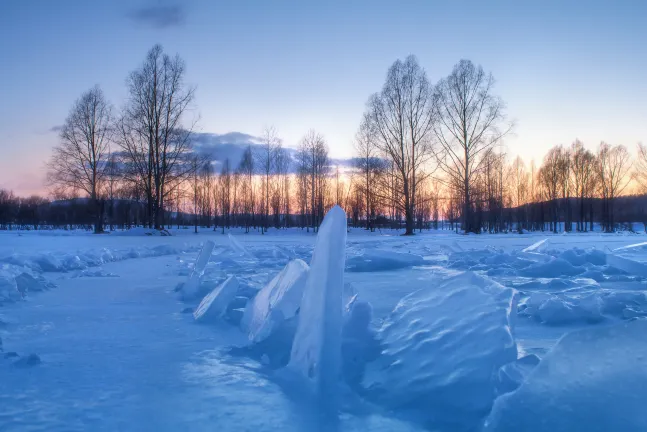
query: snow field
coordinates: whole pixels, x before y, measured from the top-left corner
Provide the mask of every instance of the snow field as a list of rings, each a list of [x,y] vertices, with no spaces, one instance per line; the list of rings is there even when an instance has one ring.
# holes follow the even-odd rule
[[[13,297],[3,302],[10,313],[17,304],[25,317],[38,320],[39,309],[19,306],[43,298],[53,302],[58,290],[40,295],[38,290],[51,288],[53,277],[65,296],[67,285],[88,291],[97,286],[120,292],[137,302],[140,290],[151,298],[178,299],[171,292],[177,278],[182,304],[176,306],[172,330],[204,335],[195,339],[183,338],[174,362],[186,362],[189,372],[175,385],[200,387],[182,404],[184,415],[168,413],[167,424],[201,430],[217,425],[259,430],[311,430],[310,423],[299,423],[289,405],[301,403],[303,386],[285,387],[283,370],[288,370],[314,394],[322,396],[338,430],[383,430],[549,430],[571,430],[585,424],[588,430],[642,430],[646,425],[636,402],[645,396],[639,374],[644,374],[644,317],[647,313],[646,275],[647,248],[625,236],[552,236],[547,239],[531,235],[466,237],[437,233],[406,238],[390,235],[377,236],[346,229],[343,211],[329,214],[318,235],[218,236],[213,235],[163,237],[124,235],[107,246],[60,253],[1,249],[0,292]],[[135,269],[139,256],[167,264],[164,271],[148,271],[137,289],[115,286],[113,277],[127,278],[121,269]],[[252,420],[224,416],[220,405],[235,400],[268,400]],[[5,347],[29,353],[34,344],[17,338],[21,321],[13,318],[1,330]],[[24,354],[12,364],[30,371],[58,368],[48,351],[35,349],[40,361]],[[198,408],[206,390],[220,395],[213,415],[205,417]],[[154,333],[166,318],[151,310],[155,318],[140,327]],[[242,381],[226,379],[226,393],[220,393],[222,375],[247,377]],[[90,291],[81,296],[92,302],[103,297]],[[166,288],[152,293],[144,280]],[[255,421],[264,417],[274,427],[265,429]],[[36,421],[24,410],[21,425]],[[47,377],[36,386],[47,396]],[[124,327],[120,328],[109,340],[123,338]],[[10,417],[0,417],[0,426],[13,424]],[[189,319],[205,324],[191,331]],[[77,309],[64,312],[73,320]],[[135,341],[139,328],[129,328]],[[204,351],[204,343],[213,345],[213,351]],[[218,335],[213,342],[204,334]],[[179,313],[187,308],[193,315]]]

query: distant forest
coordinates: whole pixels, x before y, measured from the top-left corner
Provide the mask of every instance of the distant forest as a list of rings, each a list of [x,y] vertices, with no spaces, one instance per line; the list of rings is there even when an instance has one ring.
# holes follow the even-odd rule
[[[275,128],[266,126],[257,144],[247,146],[240,160],[219,159],[218,154],[203,154],[193,147],[196,119],[192,117],[195,88],[185,82],[185,64],[179,55],[169,56],[158,44],[149,51],[143,63],[127,77],[128,98],[117,112],[98,85],[81,95],[72,106],[46,167],[50,198],[15,196],[11,191],[0,189],[0,229],[87,228],[97,233],[139,225],[159,229],[175,225],[223,229],[237,227],[264,232],[269,228],[299,227],[316,231],[326,211],[336,204],[344,207],[351,225],[368,229],[396,228],[408,235],[424,229],[445,229],[465,232],[590,231],[596,223],[606,232],[632,228],[630,222],[647,222],[647,148],[637,144],[635,156],[623,145],[600,144],[594,153],[576,139],[571,146],[558,145],[550,149],[539,166],[527,166],[520,157],[510,158],[503,142],[515,126],[506,119],[505,104],[494,92],[494,77],[467,59],[459,61],[448,76],[433,84],[414,55],[395,62],[388,70],[383,88],[369,97],[354,141],[355,155],[352,166],[339,167],[329,156],[325,136],[311,128],[293,150],[285,148]]]

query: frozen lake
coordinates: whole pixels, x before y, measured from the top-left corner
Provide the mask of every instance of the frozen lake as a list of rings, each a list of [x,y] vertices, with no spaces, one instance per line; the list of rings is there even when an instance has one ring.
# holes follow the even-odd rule
[[[439,412],[428,415],[413,403],[397,403],[397,391],[424,395],[432,405],[434,393],[452,401],[459,393],[477,392],[462,377],[478,376],[483,393],[465,413],[481,413],[483,404],[488,410],[497,395],[485,391],[498,386],[497,370],[473,373],[480,365],[498,365],[504,356],[544,358],[564,334],[581,329],[597,331],[646,314],[647,246],[613,250],[644,241],[644,235],[546,234],[461,236],[450,232],[425,232],[414,237],[401,237],[395,232],[368,233],[354,228],[347,233],[345,281],[361,301],[372,305],[371,329],[386,343],[393,344],[367,370],[367,378],[393,393],[391,397],[359,390],[343,396],[338,415],[322,417],[313,403],[283,384],[272,368],[252,356],[229,355],[229,347],[247,345],[247,334],[231,322],[198,324],[191,313],[201,299],[182,299],[175,288],[186,280],[205,240],[216,243],[199,286],[206,293],[234,274],[240,286],[238,295],[252,297],[295,258],[310,263],[316,235],[299,230],[270,231],[268,235],[232,231],[235,245],[227,235],[203,229],[197,236],[190,230],[174,230],[171,237],[53,232],[0,232],[0,335],[5,358],[0,360],[0,430],[180,430],[291,431],[314,430],[481,430],[488,412],[454,425]],[[471,283],[483,294],[475,296],[446,280],[467,271],[476,274]],[[402,324],[410,331],[422,321],[428,334],[418,342],[397,332]],[[515,293],[514,304],[482,285],[484,280]],[[501,335],[510,334],[514,345],[496,350],[479,344],[478,338],[509,345],[511,341],[500,341]],[[515,419],[494,430],[515,430]],[[512,313],[491,314],[510,303]],[[30,364],[26,355],[37,354],[40,364]],[[644,359],[633,365],[637,373],[645,370]],[[405,364],[405,372],[393,370],[393,363]],[[400,302],[411,293],[424,296]],[[460,405],[453,416],[465,416]],[[452,361],[433,359],[441,354]],[[551,421],[535,429],[546,430]],[[439,341],[440,335],[455,342]]]

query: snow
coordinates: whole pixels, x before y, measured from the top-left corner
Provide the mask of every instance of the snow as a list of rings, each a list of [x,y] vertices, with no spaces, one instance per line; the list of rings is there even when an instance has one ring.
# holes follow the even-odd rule
[[[631,373],[644,375],[643,340],[635,338],[644,328],[606,337],[601,332],[647,318],[647,250],[643,235],[525,233],[465,236],[443,231],[424,232],[411,237],[392,229],[375,232],[345,227],[345,217],[336,218],[337,234],[323,228],[319,235],[297,228],[248,233],[234,228],[222,235],[220,230],[170,229],[170,236],[129,233],[100,235],[77,231],[0,232],[0,335],[3,351],[0,360],[0,430],[214,430],[328,430],[349,431],[372,430],[480,430],[496,397],[492,419],[506,419],[497,430],[531,430],[545,416],[553,430],[596,430],[581,413],[614,430],[644,429],[642,409],[627,394],[618,393],[624,419],[603,417],[618,413],[608,392],[620,392]],[[584,389],[580,398],[560,391],[548,375],[536,372],[546,365],[572,375]],[[582,331],[594,334],[580,353],[562,349],[559,359],[550,350]],[[174,292],[196,268],[202,268],[195,298],[179,298]],[[251,305],[257,303],[262,331],[250,341]],[[555,394],[534,397],[531,408],[521,398],[545,387]],[[297,344],[313,356],[294,358],[290,369],[286,367]],[[316,264],[318,277],[303,276],[306,263]],[[215,245],[206,260],[199,253],[208,241]],[[317,371],[326,382],[306,378],[308,370]],[[325,397],[312,405],[309,395],[316,390]],[[283,370],[292,369],[294,381],[286,381]],[[191,314],[195,311],[209,325],[200,325]],[[211,293],[199,308],[201,293]],[[294,382],[306,382],[307,393]],[[307,282],[322,288],[308,291]],[[331,268],[339,283],[328,278]],[[548,238],[533,250],[523,250]],[[515,309],[514,298],[515,289],[520,300]]]
[[[341,346],[343,318],[342,319],[346,234],[346,216],[341,207],[335,206],[326,215],[319,229],[301,304],[297,330],[292,347],[288,369],[300,375],[309,385],[320,399],[329,404],[334,404],[341,370]]]
[[[310,268],[303,260],[297,259],[288,263],[248,304],[243,317],[243,326],[248,333],[250,341],[259,342],[264,339],[282,322],[295,316],[300,306],[307,277]]]
[[[634,320],[607,327],[599,327],[575,331],[563,337],[540,363],[515,392],[504,395],[498,398],[486,422],[485,431],[519,431],[523,430],[561,432],[578,430],[595,431],[636,431],[647,430],[647,417],[644,413],[644,402],[647,397],[647,346],[644,341],[647,328],[647,320]]]
[[[410,411],[423,418],[424,423],[446,430],[470,430],[488,412],[496,394],[496,382],[492,372],[517,359],[517,347],[512,335],[511,327],[516,307],[515,291],[471,272],[466,272],[441,282],[437,289],[423,288],[403,298],[386,320],[378,334],[383,350],[379,359],[370,366],[364,384],[375,394],[378,401],[392,410],[396,409]]]

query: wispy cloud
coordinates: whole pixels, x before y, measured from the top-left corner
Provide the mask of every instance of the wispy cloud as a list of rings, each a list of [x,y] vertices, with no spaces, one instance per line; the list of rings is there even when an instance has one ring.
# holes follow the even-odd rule
[[[56,126],[52,126],[49,130],[49,132],[55,133],[59,133],[62,130],[63,126],[61,125],[54,125]]]
[[[185,11],[182,5],[152,5],[139,8],[133,11],[128,14],[129,18],[137,23],[159,29],[163,29],[184,25],[185,17]]]

